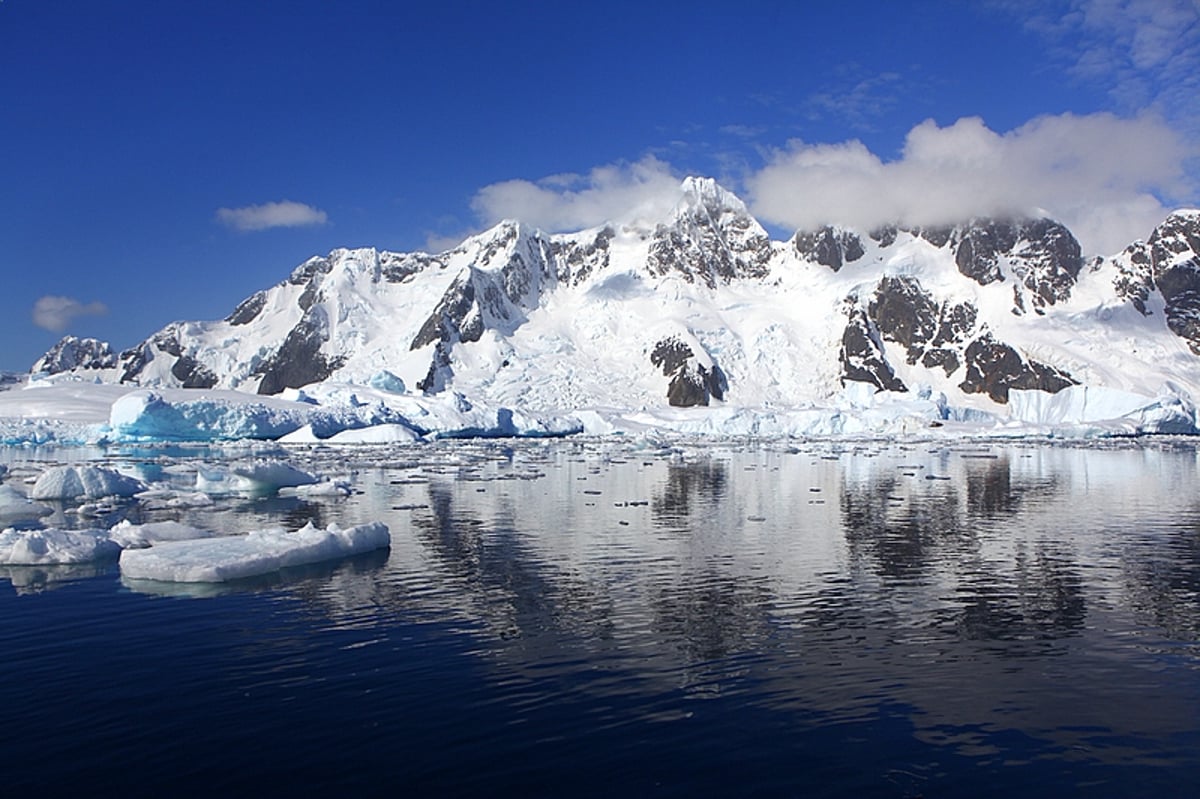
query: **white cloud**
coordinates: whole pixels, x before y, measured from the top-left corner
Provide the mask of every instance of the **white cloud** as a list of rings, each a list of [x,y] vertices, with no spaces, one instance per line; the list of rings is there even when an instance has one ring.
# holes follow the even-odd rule
[[[58,333],[64,332],[74,319],[81,316],[94,316],[108,314],[108,309],[103,303],[95,302],[85,304],[68,297],[47,295],[40,298],[35,302],[32,313],[32,318],[35,325],[44,329]]]
[[[327,223],[327,213],[312,206],[287,200],[237,208],[219,208],[216,213],[217,218],[221,223],[240,231],[256,231],[279,227],[295,227],[321,225]]]
[[[883,223],[933,224],[960,221],[970,216],[1043,211],[1071,227],[1087,252],[1110,253],[1147,234],[1170,210],[1161,201],[1194,196],[1195,187],[1187,184],[1181,164],[1191,153],[1179,135],[1156,116],[1146,115],[1127,120],[1103,113],[1084,116],[1068,115],[1039,117],[1003,135],[992,131],[978,118],[964,118],[944,128],[929,120],[910,130],[900,159],[885,162],[858,141],[811,145],[797,140],[770,155],[768,165],[746,178],[751,208],[762,220],[796,230],[834,222],[868,229]]]
[[[1065,65],[1074,78],[1104,88],[1123,111],[1131,113],[1151,108],[1173,122],[1176,128],[1200,138],[1200,2],[1190,0],[997,0],[993,3],[1022,19],[1027,28],[1043,37],[1051,57]]]
[[[634,163],[621,163],[594,168],[587,175],[569,174],[551,176],[537,181],[511,180],[485,186],[476,193],[470,204],[483,223],[488,225],[510,218],[553,232],[581,230],[608,222],[625,222],[641,218],[652,218],[670,209],[680,197],[680,180],[672,174],[668,165],[652,156],[648,156]]]

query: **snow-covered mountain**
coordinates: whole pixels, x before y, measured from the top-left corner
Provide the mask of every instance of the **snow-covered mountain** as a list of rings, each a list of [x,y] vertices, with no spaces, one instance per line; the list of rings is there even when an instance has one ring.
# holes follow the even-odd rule
[[[1055,392],[1078,383],[1156,396],[1165,385],[1200,398],[1200,211],[1176,211],[1148,237],[1112,257],[1085,257],[1070,230],[1050,219],[970,219],[956,226],[859,231],[835,226],[799,232],[786,241],[773,241],[739,199],[709,179],[689,178],[680,185],[678,204],[662,218],[554,235],[508,220],[440,255],[341,249],[309,260],[278,284],[247,298],[222,322],[174,322],[114,359],[100,343],[63,342],[34,366],[40,373],[70,370],[112,382],[169,387],[234,388],[268,395],[330,379],[398,391],[435,393],[450,389],[502,406],[535,410],[646,408],[724,403],[736,407],[800,407],[826,402],[854,382],[896,392],[944,393],[957,406],[996,410],[1016,388]]]

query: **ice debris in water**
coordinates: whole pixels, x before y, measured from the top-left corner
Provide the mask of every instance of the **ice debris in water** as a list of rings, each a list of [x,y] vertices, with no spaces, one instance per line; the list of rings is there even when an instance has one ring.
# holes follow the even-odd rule
[[[111,528],[108,534],[111,540],[124,549],[144,548],[165,542],[209,538],[216,536],[216,532],[201,529],[176,521],[166,521],[141,524],[134,524],[126,519]]]
[[[106,497],[130,497],[146,489],[146,484],[108,468],[97,466],[77,466],[65,465],[50,468],[39,476],[30,493],[30,498],[36,500],[55,500],[98,499]]]
[[[282,461],[274,460],[257,460],[251,462],[236,464],[226,469],[214,468],[202,468],[197,472],[196,490],[210,494],[238,494],[260,496],[272,495],[281,488],[308,485],[319,482],[317,477]]]
[[[40,565],[84,563],[113,558],[121,551],[120,545],[110,539],[106,530],[63,530],[53,529],[22,531],[11,529],[0,532],[0,564],[11,565]]]
[[[390,535],[386,525],[377,522],[344,529],[332,524],[324,531],[310,524],[294,532],[272,529],[251,532],[244,535],[161,543],[146,549],[128,549],[121,553],[120,566],[123,577],[131,579],[170,582],[222,582],[272,573],[285,568],[307,565],[390,547]]]
[[[0,485],[0,526],[7,526],[32,521],[53,513],[53,509],[33,502],[18,490],[8,485]]]

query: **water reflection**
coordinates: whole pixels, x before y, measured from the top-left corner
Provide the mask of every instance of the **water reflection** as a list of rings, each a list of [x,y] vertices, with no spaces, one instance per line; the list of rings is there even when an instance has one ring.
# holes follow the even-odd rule
[[[372,557],[234,587],[233,591],[296,601],[321,629],[371,631],[361,640],[387,653],[380,666],[435,685],[442,679],[483,707],[503,709],[488,736],[501,741],[522,725],[561,739],[644,723],[693,724],[700,708],[735,719],[743,731],[780,730],[809,745],[830,730],[853,729],[863,742],[887,732],[890,756],[855,750],[881,773],[939,773],[927,748],[962,756],[994,776],[1007,762],[1068,761],[1094,766],[1152,760],[1169,750],[1196,774],[1200,755],[1188,748],[1200,706],[1194,675],[1200,654],[1200,501],[1191,500],[1196,451],[1155,444],[1084,448],[996,444],[971,447],[681,442],[652,446],[583,440],[560,442],[456,442],[357,467],[354,496],[343,500],[224,500],[216,507],[168,511],[196,526],[386,522],[393,533],[392,550]],[[303,468],[345,473],[352,459],[343,450],[304,451]],[[461,730],[444,719],[446,750],[463,756]],[[701,726],[687,741],[722,739],[722,728]],[[423,700],[435,706],[457,701],[443,694]],[[292,635],[285,648],[304,647],[304,635]],[[442,661],[421,660],[435,649]]]

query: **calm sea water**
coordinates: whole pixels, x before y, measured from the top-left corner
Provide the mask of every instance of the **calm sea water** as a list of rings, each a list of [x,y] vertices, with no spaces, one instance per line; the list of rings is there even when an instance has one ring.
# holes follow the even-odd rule
[[[233,533],[272,524],[387,522],[394,536],[392,550],[240,584],[194,588],[122,581],[115,563],[80,569],[0,569],[0,782],[6,795],[86,793],[103,795],[726,796],[1178,796],[1200,784],[1200,489],[1196,443],[1170,440],[1085,447],[1039,444],[567,442],[453,442],[408,449],[290,450],[294,464],[352,478],[356,494],[340,500],[241,499],[189,510],[119,504],[87,518],[64,508],[50,523],[73,526],[172,518]],[[49,459],[99,458],[138,465],[147,476],[188,484],[197,464],[246,454],[152,450],[99,453],[3,452],[11,482],[29,478]]]

